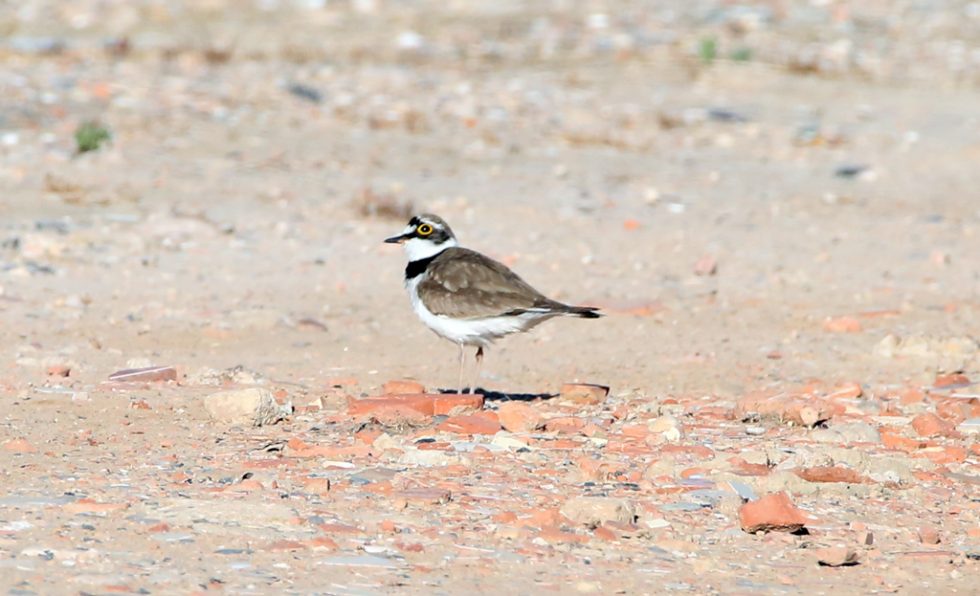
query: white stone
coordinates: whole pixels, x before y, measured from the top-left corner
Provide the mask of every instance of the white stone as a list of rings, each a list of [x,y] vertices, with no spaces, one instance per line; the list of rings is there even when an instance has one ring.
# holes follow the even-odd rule
[[[275,423],[287,417],[293,411],[290,403],[283,405],[278,404],[269,390],[262,388],[249,388],[221,392],[209,395],[205,399],[205,407],[211,418],[217,421],[236,424],[248,424],[256,427]]]

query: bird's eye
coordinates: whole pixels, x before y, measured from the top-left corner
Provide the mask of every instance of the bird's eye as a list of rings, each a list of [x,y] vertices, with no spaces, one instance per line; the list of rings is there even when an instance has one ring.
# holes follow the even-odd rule
[[[433,227],[428,224],[423,224],[417,227],[417,233],[421,236],[427,236],[433,233]]]

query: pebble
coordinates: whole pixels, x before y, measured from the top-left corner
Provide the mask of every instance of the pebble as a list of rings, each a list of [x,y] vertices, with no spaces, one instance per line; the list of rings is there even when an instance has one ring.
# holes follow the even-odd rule
[[[245,424],[257,427],[273,424],[288,417],[292,410],[291,404],[280,405],[273,396],[272,392],[263,388],[248,388],[210,394],[204,398],[204,405],[207,412],[213,420],[225,423],[238,424]]]
[[[936,528],[931,526],[920,526],[918,529],[918,536],[919,540],[922,544],[933,545],[938,545],[941,541],[940,534]]]
[[[668,416],[662,416],[652,420],[647,423],[647,428],[653,436],[653,442],[657,443],[664,441],[673,443],[679,441],[683,435],[679,421],[675,417],[667,415]]]
[[[859,564],[860,560],[858,552],[852,549],[845,547],[828,547],[814,550],[813,554],[819,565],[832,567],[851,566]]]
[[[594,527],[610,522],[629,524],[634,522],[637,516],[635,504],[625,499],[608,497],[578,496],[569,499],[561,506],[560,513],[576,524]]]
[[[837,424],[825,429],[815,429],[810,432],[810,438],[815,441],[825,443],[843,444],[858,443],[864,443],[877,444],[881,443],[881,438],[880,434],[876,428],[869,424],[864,422],[852,422],[854,423]]]
[[[980,418],[973,418],[962,421],[956,428],[957,431],[964,434],[980,434]]]
[[[26,439],[24,438],[16,438],[5,441],[2,445],[3,450],[13,453],[22,454],[33,453],[37,452],[37,448]]]
[[[344,567],[358,567],[395,569],[403,566],[398,562],[389,558],[368,554],[369,555],[336,556],[316,561],[317,565]]]
[[[729,480],[725,482],[723,486],[726,485],[744,501],[749,501],[756,500],[758,497],[752,487],[745,483],[735,480]]]
[[[170,366],[147,366],[147,367],[123,369],[112,373],[109,377],[109,381],[118,382],[157,382],[176,381],[178,377],[176,369]]]

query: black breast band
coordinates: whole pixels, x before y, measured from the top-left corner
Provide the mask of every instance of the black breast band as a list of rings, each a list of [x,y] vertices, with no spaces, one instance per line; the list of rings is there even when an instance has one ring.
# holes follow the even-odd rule
[[[405,269],[405,279],[410,280],[424,273],[432,262],[438,255],[437,254],[430,257],[409,262]]]

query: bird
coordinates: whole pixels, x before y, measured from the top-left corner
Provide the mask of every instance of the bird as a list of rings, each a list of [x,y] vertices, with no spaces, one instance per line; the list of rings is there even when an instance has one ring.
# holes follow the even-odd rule
[[[546,297],[503,264],[479,252],[460,246],[454,233],[445,220],[431,212],[413,216],[400,234],[384,239],[385,243],[402,244],[408,259],[404,274],[404,281],[414,311],[425,325],[439,336],[459,346],[459,393],[464,394],[463,375],[465,363],[465,348],[476,347],[474,383],[469,386],[470,394],[475,392],[485,351],[496,340],[507,335],[527,331],[545,321],[558,316],[570,316],[593,319],[603,316],[597,307],[568,305]]]

